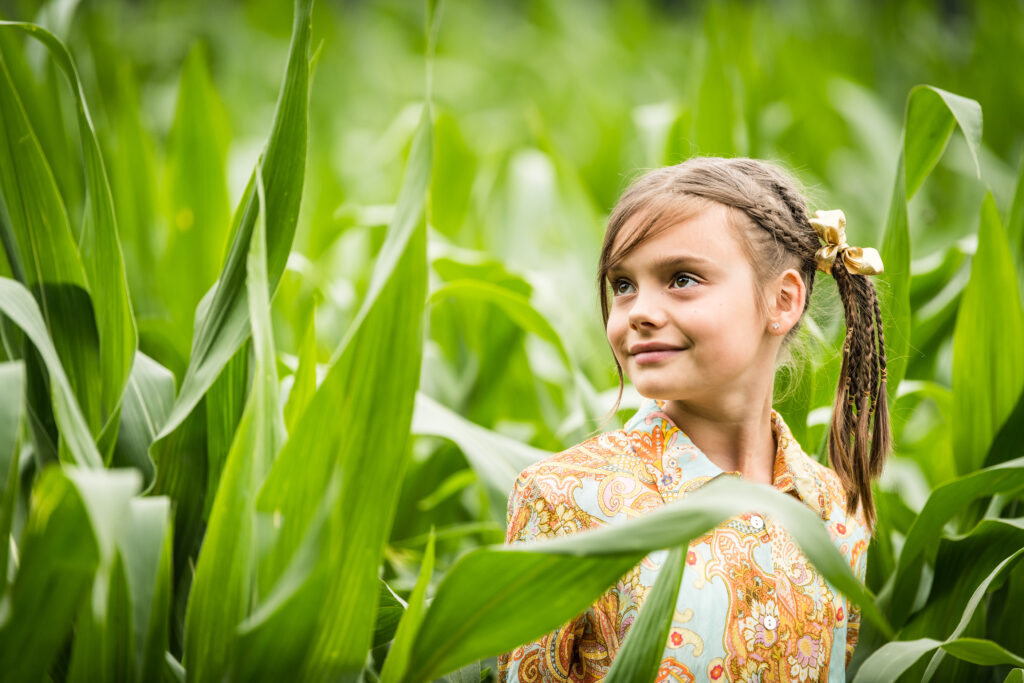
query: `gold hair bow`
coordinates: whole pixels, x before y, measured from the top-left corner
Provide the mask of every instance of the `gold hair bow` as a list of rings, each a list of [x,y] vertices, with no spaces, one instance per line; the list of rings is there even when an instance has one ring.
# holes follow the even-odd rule
[[[864,275],[873,275],[883,272],[883,264],[877,249],[850,246],[846,241],[845,228],[846,220],[842,210],[832,210],[824,211],[818,210],[809,222],[825,245],[817,251],[815,256],[818,269],[830,273],[836,258],[840,258],[849,272]]]

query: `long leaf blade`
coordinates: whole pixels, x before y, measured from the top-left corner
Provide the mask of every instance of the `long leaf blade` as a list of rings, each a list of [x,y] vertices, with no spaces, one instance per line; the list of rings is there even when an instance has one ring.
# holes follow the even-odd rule
[[[79,407],[70,381],[65,373],[56,349],[48,334],[43,316],[29,291],[18,282],[5,278],[0,278],[0,311],[23,330],[40,355],[50,377],[53,407],[62,438],[67,445],[68,452],[76,464],[99,468],[103,466],[102,459]]]
[[[302,676],[317,678],[361,668],[372,636],[378,566],[410,445],[408,433],[420,368],[426,277],[426,232],[423,220],[432,149],[431,111],[426,107],[415,135],[393,222],[376,264],[370,290],[335,360],[278,458],[260,495],[258,509],[282,520],[276,545],[260,568],[260,593],[266,593],[284,571],[303,538],[336,467],[341,471],[342,487],[334,517],[344,525],[334,532],[341,535],[323,559],[330,568],[328,591]],[[367,443],[376,443],[374,458],[364,457]],[[377,405],[374,396],[388,396],[386,410]],[[393,436],[382,443],[375,437],[385,430]]]
[[[312,0],[296,0],[294,25],[287,67],[265,155],[259,162],[267,199],[267,264],[270,290],[274,291],[283,271],[294,235],[303,186],[308,122],[309,56]],[[175,404],[154,448],[185,420],[207,391],[230,358],[249,335],[249,314],[245,293],[246,258],[259,210],[256,196],[255,171],[236,211],[233,242],[217,283],[200,304],[197,315],[190,362]]]
[[[1019,352],[1024,333],[1024,313],[1019,296],[1006,296],[1016,289],[1017,279],[1005,234],[993,197],[989,193],[983,202],[977,249],[971,268],[971,276],[962,298],[953,337],[953,386],[954,408],[958,418],[952,426],[955,459],[960,472],[971,472],[983,463],[996,434],[1013,410],[1024,387],[1024,355]]]
[[[685,548],[677,547],[670,552],[660,570],[654,586],[646,599],[638,617],[632,626],[605,679],[610,683],[621,681],[655,681],[671,628],[684,567]]]
[[[755,509],[776,516],[824,578],[862,608],[862,614],[885,632],[892,632],[866,588],[857,581],[849,565],[834,545],[820,519],[804,505],[765,486],[730,478],[710,484],[681,500],[623,524],[565,537],[497,549],[483,548],[470,553],[460,560],[444,578],[423,622],[412,657],[421,667],[416,680],[429,680],[472,661],[507,651],[566,622],[592,603],[608,586],[650,551],[684,545],[730,517]],[[528,586],[532,600],[521,597]]]
[[[276,359],[270,320],[270,300],[267,274],[265,213],[260,211],[247,262],[247,287],[253,343],[255,381],[218,487],[191,591],[186,621],[184,664],[190,681],[222,681],[232,666],[237,646],[237,626],[249,615],[255,559],[254,499],[283,437],[283,421],[277,395]],[[265,206],[261,175],[257,170],[257,191],[261,207]]]
[[[889,400],[895,401],[899,385],[906,371],[908,355],[911,347],[911,310],[910,306],[911,244],[907,204],[941,157],[951,135],[959,124],[964,134],[976,164],[981,130],[981,107],[974,101],[925,84],[913,88],[907,98],[903,137],[883,241],[882,256],[886,270],[879,276],[884,285],[880,292],[885,333]]]
[[[103,421],[116,420],[118,407],[130,372],[137,344],[136,324],[128,294],[126,271],[118,235],[113,199],[105,166],[77,69],[67,47],[54,35],[41,26],[16,22],[0,22],[0,27],[7,26],[25,32],[46,46],[69,83],[74,96],[85,165],[86,211],[80,243],[81,256],[92,297],[98,335],[102,381],[99,394],[102,398]]]

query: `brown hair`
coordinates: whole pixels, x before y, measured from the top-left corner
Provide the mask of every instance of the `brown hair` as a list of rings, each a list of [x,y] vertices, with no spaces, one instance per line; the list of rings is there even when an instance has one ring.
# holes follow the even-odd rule
[[[728,206],[729,223],[745,238],[741,240],[758,283],[763,283],[790,267],[798,270],[806,286],[805,312],[812,291],[816,269],[815,253],[822,246],[808,218],[806,203],[794,179],[781,168],[756,159],[697,157],[677,165],[656,169],[639,177],[625,191],[610,216],[599,260],[598,287],[604,325],[609,319],[608,272],[645,239],[700,212],[712,202]],[[869,527],[873,529],[876,518],[870,481],[879,475],[892,444],[886,395],[886,366],[881,316],[874,286],[867,276],[849,273],[839,257],[831,268],[844,309],[847,331],[843,347],[843,358],[828,440],[829,460],[840,479],[847,498],[847,514],[854,514],[860,504]],[[613,251],[616,238],[634,215],[637,223],[621,246]],[[616,364],[622,397],[623,373],[617,359]],[[786,343],[796,334],[796,326],[787,333]]]

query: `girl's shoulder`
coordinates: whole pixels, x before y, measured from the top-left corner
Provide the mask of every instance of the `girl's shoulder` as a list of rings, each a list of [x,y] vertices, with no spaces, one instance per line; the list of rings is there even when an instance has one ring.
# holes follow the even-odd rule
[[[664,504],[651,473],[630,441],[630,434],[622,429],[602,433],[543,459],[525,468],[516,479],[508,504],[508,542],[527,540],[555,535],[574,533],[623,520]]]
[[[522,470],[517,478],[517,486],[522,482],[563,477],[579,478],[584,477],[601,477],[608,473],[620,469],[627,457],[633,452],[628,433],[623,428],[598,434],[566,449],[551,455],[536,462]]]

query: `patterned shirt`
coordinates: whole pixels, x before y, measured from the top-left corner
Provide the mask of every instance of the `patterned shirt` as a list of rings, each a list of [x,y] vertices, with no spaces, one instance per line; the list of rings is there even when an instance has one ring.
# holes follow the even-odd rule
[[[657,681],[842,681],[858,635],[860,616],[858,609],[815,571],[794,541],[774,519],[756,514],[745,514],[726,521],[690,544],[672,623]],[[518,477],[509,501],[507,544],[567,534],[621,522],[654,509],[699,488],[717,476],[730,475],[712,463],[666,415],[663,401],[648,400],[622,430],[607,432],[526,468]],[[664,550],[651,553],[579,616],[562,627],[499,658],[499,681],[599,681],[607,672],[668,554]],[[805,455],[779,415],[772,411],[772,429],[777,443],[772,486],[798,498],[822,518],[835,544],[860,580],[865,574],[868,533],[860,512],[852,518],[845,511],[846,499],[836,473]]]

